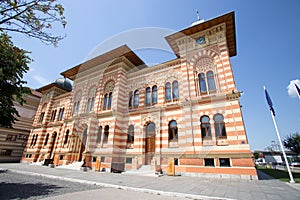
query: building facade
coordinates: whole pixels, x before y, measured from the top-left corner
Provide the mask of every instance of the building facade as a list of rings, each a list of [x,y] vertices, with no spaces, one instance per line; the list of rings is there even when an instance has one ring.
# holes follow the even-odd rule
[[[172,162],[175,166],[175,173],[183,175],[207,175],[257,178],[245,130],[239,101],[240,95],[236,87],[229,57],[236,56],[236,46],[234,12],[204,22],[200,21],[188,28],[166,37],[167,41],[176,55],[176,59],[149,67],[126,45],[121,46],[61,73],[64,77],[37,90],[43,94],[26,148],[23,155],[23,162],[39,162],[46,159],[53,159],[54,165],[65,165],[83,160],[86,166],[98,171],[125,171],[138,169],[144,165],[150,165],[153,170],[167,173]],[[74,81],[72,86],[66,78]]]
[[[20,116],[21,117],[17,117],[17,121],[14,123],[12,128],[0,127],[0,162],[20,162],[21,158],[22,158],[23,152],[27,143],[27,140],[31,130],[33,121],[38,107],[40,102],[41,93],[31,90],[31,94],[28,94],[22,98],[24,98],[26,102],[21,106],[18,102],[14,102],[14,105]]]

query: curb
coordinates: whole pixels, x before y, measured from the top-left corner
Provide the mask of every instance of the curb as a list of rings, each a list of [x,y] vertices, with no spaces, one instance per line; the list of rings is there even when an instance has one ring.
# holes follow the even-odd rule
[[[150,189],[140,188],[125,186],[118,185],[105,183],[96,182],[92,181],[82,180],[64,177],[54,176],[55,175],[41,174],[32,172],[28,172],[11,169],[7,170],[6,168],[6,171],[8,171],[16,173],[30,175],[35,176],[39,176],[53,179],[62,180],[79,183],[86,184],[95,185],[108,188],[112,188],[126,190],[147,193],[158,195],[169,196],[177,197],[194,199],[209,200],[231,200],[233,199],[218,197],[213,197],[200,195],[188,194],[184,193],[170,192],[159,190],[154,190]]]

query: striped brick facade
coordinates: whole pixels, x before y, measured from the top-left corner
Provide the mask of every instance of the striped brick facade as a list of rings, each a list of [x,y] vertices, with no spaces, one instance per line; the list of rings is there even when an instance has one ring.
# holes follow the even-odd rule
[[[87,166],[99,171],[120,171],[135,170],[144,165],[151,165],[153,170],[167,172],[169,159],[175,159],[175,173],[183,175],[199,175],[230,176],[256,178],[256,171],[253,165],[251,153],[246,134],[239,101],[240,95],[236,87],[230,61],[230,57],[235,55],[235,43],[234,14],[230,13],[195,26],[166,37],[177,56],[176,59],[151,67],[144,66],[142,61],[126,46],[122,46],[60,74],[75,81],[71,92],[58,87],[43,87],[42,91],[43,95],[23,157],[24,162],[37,162],[47,159],[53,159],[55,165],[63,165],[78,161],[84,160]],[[64,108],[64,117],[60,120],[51,120],[51,115],[55,109],[59,112],[60,108]],[[195,41],[199,37],[204,37],[206,42],[199,44]],[[74,104],[81,101],[76,112]],[[39,121],[41,113],[44,113],[43,121]],[[230,38],[230,30],[234,37]]]

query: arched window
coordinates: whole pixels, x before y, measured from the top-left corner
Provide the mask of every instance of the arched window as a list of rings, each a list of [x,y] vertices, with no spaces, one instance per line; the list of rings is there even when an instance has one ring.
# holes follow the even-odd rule
[[[147,87],[146,90],[146,105],[150,105],[151,103],[151,91],[150,87]]]
[[[210,138],[211,136],[210,118],[208,116],[204,115],[205,116],[202,116],[200,120],[201,122],[201,132],[202,138]]]
[[[147,139],[149,137],[155,137],[156,127],[155,123],[152,122],[150,123],[146,126],[146,135]]]
[[[165,84],[165,93],[166,97],[165,95],[166,101],[170,101],[172,97],[171,89],[171,85],[169,82]]]
[[[157,102],[157,87],[155,84],[152,88],[152,104],[156,104]]]
[[[139,92],[137,89],[134,93],[134,104],[133,102],[134,107],[138,107],[139,103]]]
[[[36,134],[33,146],[35,146],[38,138],[38,134]]]
[[[44,143],[44,146],[46,146],[48,142],[49,137],[49,133],[47,133]]]
[[[93,98],[89,98],[88,101],[86,109],[86,112],[91,112],[93,110],[95,97],[91,97]]]
[[[178,82],[179,81],[174,81],[172,84],[172,94],[173,100],[176,99],[180,98],[179,97]]]
[[[40,115],[38,121],[38,123],[42,123],[44,118],[45,113],[47,105],[46,102],[42,107]]]
[[[104,133],[103,144],[107,144],[108,143],[109,131],[109,127],[107,124],[104,128]]]
[[[96,142],[97,143],[99,143],[97,144],[101,143],[102,133],[102,126],[99,126],[98,129],[97,137]]]
[[[133,144],[134,142],[134,125],[130,125],[128,128],[127,143],[128,144]]]
[[[104,90],[105,90],[105,93],[103,101],[103,110],[110,109],[111,109],[112,103],[113,92],[115,84],[114,81],[111,81],[107,82],[107,83]]]
[[[85,147],[86,146],[87,138],[87,134],[88,128],[86,128],[83,133],[82,138],[82,143],[84,146]]]
[[[73,101],[74,101],[73,108],[73,115],[79,112],[80,106],[80,102],[82,94],[82,92],[80,91],[78,91]]]
[[[169,142],[177,142],[178,140],[178,133],[177,122],[174,120],[173,120],[169,122],[168,130],[169,134]]]
[[[64,141],[64,145],[67,144],[69,135],[69,128],[66,132]]]
[[[110,109],[112,104],[112,92],[110,92],[109,95],[107,108]]]
[[[35,138],[35,133],[32,137],[32,139],[30,145],[31,147],[33,145]]]
[[[214,77],[214,73],[212,71],[208,71],[207,74],[207,79],[208,87],[209,91],[215,91],[216,89]]]
[[[204,73],[200,73],[198,76],[199,80],[200,92],[203,93],[207,93],[206,82],[205,78],[205,74]]]
[[[53,122],[55,120],[57,111],[56,109],[52,111],[51,115],[50,122]]]
[[[108,94],[106,94],[104,95],[103,104],[103,109],[105,110],[107,107],[108,98]]]
[[[218,114],[214,115],[214,125],[215,129],[216,137],[226,137],[226,131],[225,127],[224,118],[222,114]]]
[[[88,97],[87,95],[88,99],[88,100],[86,108],[86,112],[91,112],[93,110],[95,97],[96,91],[96,86],[92,86],[89,90]]]
[[[58,119],[56,120],[61,121],[63,118],[64,112],[64,108],[60,108],[58,116]]]
[[[133,93],[131,90],[129,93],[129,99],[128,106],[131,107],[132,107],[133,103],[132,105],[133,97]]]

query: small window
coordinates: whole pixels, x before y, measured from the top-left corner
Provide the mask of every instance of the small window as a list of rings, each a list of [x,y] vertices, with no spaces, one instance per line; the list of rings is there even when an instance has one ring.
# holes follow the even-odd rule
[[[67,144],[69,135],[69,128],[66,132],[65,136],[64,145]]]
[[[157,86],[156,85],[152,87],[152,104],[156,104],[157,102]]]
[[[215,83],[214,74],[212,71],[208,71],[207,74],[207,79],[208,87],[209,91],[215,91],[216,89]]]
[[[44,144],[44,146],[46,146],[48,142],[49,137],[49,133],[47,133]]]
[[[129,93],[129,98],[128,107],[132,107],[133,103],[132,100],[133,102],[133,93],[131,90]]]
[[[169,82],[165,84],[165,97],[166,101],[171,101],[172,96],[171,89],[171,85]]]
[[[210,119],[207,115],[203,115],[205,116],[202,116],[200,120],[201,124],[201,132],[202,138],[211,138],[211,134]]]
[[[178,82],[179,81],[174,81],[172,84],[172,94],[173,100],[176,99],[180,98],[179,97]]]
[[[213,166],[215,166],[214,161],[214,159],[212,158],[205,158],[204,161],[205,162],[205,166],[215,167]]]
[[[175,120],[171,120],[173,121],[170,121],[169,126],[169,142],[177,142],[178,140],[178,133],[177,122]]]
[[[97,157],[94,156],[92,160],[92,162],[96,162],[97,161]]]
[[[60,155],[59,160],[63,160],[64,156],[65,155]]]
[[[207,93],[207,89],[206,85],[205,74],[204,73],[200,73],[198,76],[199,80],[200,90],[201,93]]]
[[[104,128],[104,133],[103,144],[107,144],[108,143],[109,131],[109,127],[107,124]]]
[[[151,103],[151,91],[150,87],[147,87],[146,90],[146,105],[150,105]]]
[[[98,130],[97,136],[96,143],[99,144],[101,143],[102,133],[102,126],[100,126],[99,125]]]
[[[4,149],[0,150],[0,155],[3,156],[11,156],[12,152],[12,150],[7,149]]]
[[[128,158],[127,156],[126,160],[126,164],[132,164],[132,158]]]
[[[226,137],[226,131],[225,126],[224,119],[223,115],[219,114],[215,114],[217,115],[214,115],[214,119],[215,123],[214,122],[216,137]]]
[[[220,158],[219,160],[221,168],[222,167],[230,167],[231,166],[230,163],[230,159],[228,158]]]
[[[127,142],[129,144],[133,144],[134,142],[134,126],[132,125],[130,125],[128,129]]]
[[[45,112],[42,112],[39,117],[38,123],[42,123],[42,122],[44,118]]]
[[[174,165],[177,166],[179,165],[179,159],[178,158],[174,158]]]
[[[139,103],[139,92],[137,89],[134,93],[134,104],[133,102],[134,106],[134,107],[138,107]]]
[[[50,122],[51,122],[55,121],[56,115],[57,110],[53,110],[51,114]]]
[[[105,157],[101,157],[101,162],[105,162]]]

